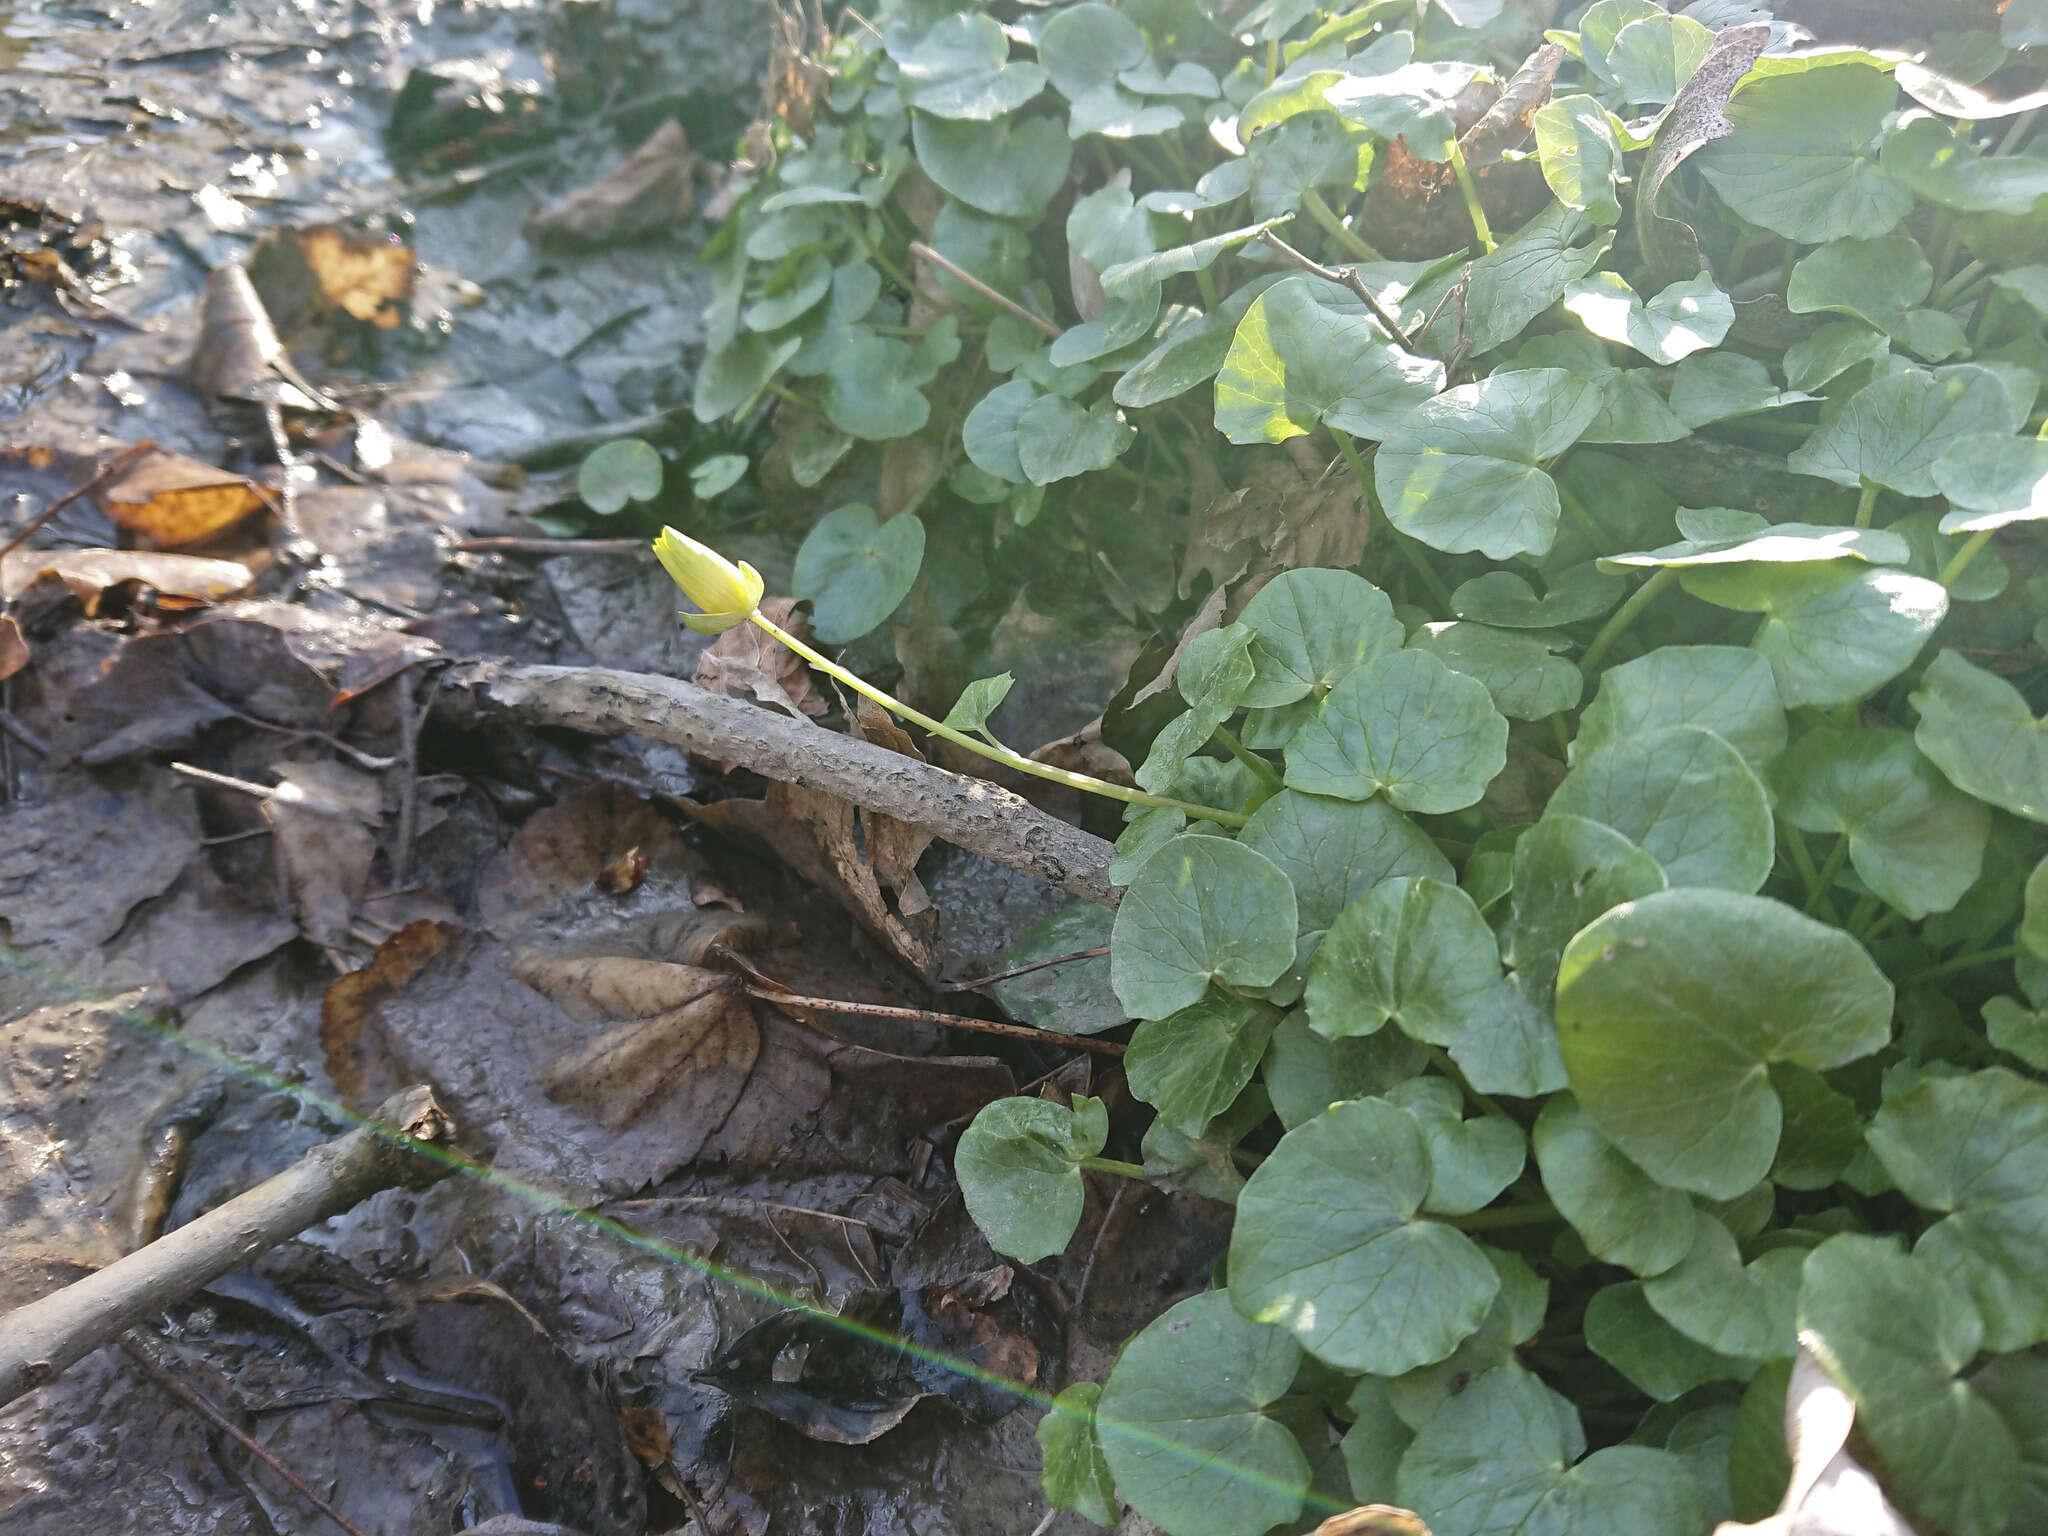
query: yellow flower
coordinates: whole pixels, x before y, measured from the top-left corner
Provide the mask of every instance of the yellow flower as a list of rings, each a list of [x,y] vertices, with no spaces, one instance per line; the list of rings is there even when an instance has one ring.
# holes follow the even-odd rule
[[[697,632],[716,635],[745,622],[756,609],[765,589],[764,579],[744,560],[736,565],[705,545],[666,525],[652,547],[665,569],[687,597],[704,611],[700,614],[681,614],[684,623]]]

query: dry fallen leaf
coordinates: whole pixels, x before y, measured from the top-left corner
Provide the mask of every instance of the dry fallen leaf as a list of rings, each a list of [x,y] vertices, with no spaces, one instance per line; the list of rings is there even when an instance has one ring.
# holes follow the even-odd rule
[[[741,624],[719,635],[700,657],[692,679],[701,687],[733,697],[748,698],[798,718],[825,715],[830,704],[812,688],[808,667],[801,657],[753,624]],[[765,599],[760,606],[765,617],[803,639],[808,629],[796,612],[797,599],[782,597]],[[730,772],[735,764],[720,763],[721,772]]]
[[[1391,1505],[1375,1503],[1364,1505],[1328,1518],[1318,1525],[1312,1536],[1430,1536],[1429,1528],[1414,1512]]]
[[[96,496],[96,500],[118,527],[141,536],[160,549],[175,549],[205,540],[268,506],[268,499],[251,481],[178,454],[158,451],[149,453]]]
[[[101,597],[109,589],[131,581],[156,590],[163,599],[201,604],[217,603],[245,589],[252,579],[248,570],[238,563],[176,554],[108,549],[73,549],[69,550],[17,550],[0,560],[0,597],[11,602],[46,575],[62,581],[78,599],[88,617],[97,616]]]
[[[31,661],[31,653],[17,621],[10,615],[0,615],[0,681],[10,677],[24,669]]]
[[[1201,514],[1181,566],[1180,589],[1183,596],[1193,593],[1196,575],[1206,570],[1217,586],[1233,582],[1249,573],[1309,566],[1349,567],[1363,555],[1370,528],[1370,512],[1355,481],[1339,469],[1312,477],[1289,459],[1274,457],[1256,466],[1239,488],[1218,494]]]
[[[598,889],[610,895],[626,895],[635,890],[644,879],[649,866],[648,856],[636,845],[625,850],[601,869],[594,882]]]
[[[334,951],[346,947],[356,907],[367,891],[375,848],[373,828],[383,814],[383,793],[380,779],[334,762],[277,763],[280,782],[262,806],[285,866],[295,916],[304,935],[315,943]]]
[[[297,231],[296,242],[323,303],[384,331],[396,328],[404,318],[413,290],[417,263],[413,250],[391,234],[359,233],[330,223]]]
[[[684,129],[671,118],[603,179],[568,194],[530,217],[526,231],[545,245],[596,246],[627,240],[685,222],[694,211],[693,165]]]
[[[268,314],[244,268],[230,263],[211,272],[204,293],[199,342],[190,365],[193,380],[203,398],[266,404],[302,411],[339,409],[334,402],[299,376],[286,354]]]

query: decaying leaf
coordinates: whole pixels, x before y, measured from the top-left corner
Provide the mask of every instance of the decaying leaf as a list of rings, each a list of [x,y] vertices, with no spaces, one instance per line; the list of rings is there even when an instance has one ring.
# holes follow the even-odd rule
[[[55,945],[82,951],[115,936],[135,906],[166,891],[200,850],[198,819],[190,791],[167,774],[104,780],[80,774],[52,782],[38,801],[11,801],[0,807],[0,920],[7,922],[13,946]]]
[[[594,883],[598,889],[609,895],[629,895],[645,877],[649,864],[648,856],[636,845],[617,856],[601,869]]]
[[[1260,463],[1237,489],[1219,493],[1200,516],[1182,563],[1179,588],[1183,597],[1192,594],[1197,576],[1205,571],[1218,586],[1233,582],[1249,573],[1305,566],[1349,567],[1362,556],[1370,530],[1370,512],[1356,483],[1339,462],[1312,476],[1288,458],[1273,456]]]
[[[31,653],[18,623],[12,615],[0,614],[0,681],[12,676],[29,666]]]
[[[660,1105],[663,1132],[675,1137],[679,1160],[686,1163],[737,1103],[760,1050],[760,1033],[748,1001],[733,975],[692,966],[620,957],[548,958],[527,954],[515,959],[511,972],[579,1021],[608,1023],[611,1027],[585,1045],[558,1058],[541,1080],[549,1097],[584,1109],[612,1131],[621,1131]]]
[[[215,269],[209,277],[203,300],[199,341],[190,366],[194,383],[204,399],[238,401],[304,411],[339,409],[333,401],[297,374],[246,271],[236,263]]]
[[[353,1106],[375,1105],[408,1080],[402,1068],[394,1066],[394,1049],[381,1014],[382,1005],[397,996],[431,962],[443,954],[461,930],[458,924],[423,919],[404,925],[380,946],[367,966],[339,977],[328,986],[323,999],[320,1038],[327,1069],[344,1101]]]
[[[112,549],[74,549],[70,550],[16,550],[0,561],[0,597],[12,602],[45,576],[61,581],[77,598],[88,617],[97,616],[102,598],[108,590],[130,582],[153,589],[166,602],[203,605],[221,602],[249,587],[250,571],[236,562],[174,554]]]
[[[694,213],[693,165],[686,134],[678,122],[670,118],[607,176],[562,198],[533,215],[527,225],[528,234],[546,245],[591,246],[625,241],[685,222]]]
[[[1566,55],[1562,44],[1548,42],[1533,52],[1482,116],[1459,136],[1459,148],[1473,171],[1498,163],[1506,153],[1522,146],[1533,130],[1534,115],[1549,101],[1553,84]]]
[[[374,826],[383,816],[383,791],[380,779],[335,762],[288,762],[275,765],[280,781],[263,807],[285,866],[295,916],[305,937],[332,951],[346,948],[355,908],[367,891],[375,848]]]
[[[176,549],[208,539],[268,506],[268,498],[251,481],[177,454],[154,450],[143,457],[113,483],[97,493],[96,499],[116,525],[161,549]]]
[[[703,863],[683,842],[676,828],[647,800],[622,785],[600,783],[582,787],[527,819],[508,845],[488,865],[479,886],[479,911],[485,922],[504,933],[528,928],[544,915],[581,907],[596,893],[610,899],[636,889],[649,878],[678,880],[693,894]],[[606,885],[607,874],[631,856],[637,857],[640,873],[629,885]],[[700,955],[677,955],[695,962]]]
[[[1390,1505],[1377,1503],[1360,1506],[1328,1518],[1317,1526],[1313,1536],[1431,1536],[1429,1528],[1415,1512]]]
[[[802,658],[753,624],[741,624],[719,635],[700,657],[693,679],[700,687],[731,696],[751,699],[799,718],[822,716],[831,706],[812,688],[808,667]],[[805,639],[808,628],[796,612],[797,599],[782,597],[765,599],[760,606],[764,615],[782,628]],[[720,770],[729,773],[735,764],[721,763]]]

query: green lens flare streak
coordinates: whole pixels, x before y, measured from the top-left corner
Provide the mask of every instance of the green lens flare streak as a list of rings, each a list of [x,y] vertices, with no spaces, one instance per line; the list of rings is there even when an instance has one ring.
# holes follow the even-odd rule
[[[878,1345],[1028,1401],[1051,1412],[1068,1413],[1049,1392],[990,1371],[966,1359],[915,1344],[887,1330],[824,1310],[805,1300],[653,1238],[613,1218],[584,1209],[517,1178],[494,1170],[448,1149],[386,1132],[391,1139],[405,1142],[415,1154],[524,1201],[537,1209],[564,1216],[681,1269],[691,1270],[736,1291],[804,1314],[821,1324],[866,1343]],[[356,1128],[377,1124],[342,1104],[209,1043],[195,1040],[136,1010],[109,1010],[134,1029],[313,1109],[336,1124]],[[1144,1428],[1096,1418],[1096,1435],[1139,1442],[1187,1461],[1191,1466],[1216,1469],[1219,1463]],[[0,977],[12,973],[63,987],[75,1003],[102,1003],[12,947],[0,945]],[[1251,1469],[1225,1464],[1222,1470],[1242,1481],[1292,1495],[1296,1489]],[[1304,1509],[1336,1514],[1351,1506],[1310,1489],[1302,1494]]]

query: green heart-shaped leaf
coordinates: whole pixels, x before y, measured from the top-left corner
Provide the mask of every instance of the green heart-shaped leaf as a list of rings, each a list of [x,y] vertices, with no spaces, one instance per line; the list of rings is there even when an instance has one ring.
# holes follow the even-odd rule
[[[1687,1337],[1721,1354],[1755,1360],[1792,1356],[1796,1351],[1795,1319],[1804,1251],[1793,1247],[1768,1250],[1745,1268],[1735,1238],[1721,1222],[1703,1213],[1695,1220],[1693,1244],[1686,1257],[1676,1266],[1645,1282],[1644,1297],[1657,1314]]]
[[[1563,305],[1600,339],[1629,346],[1658,363],[1672,364],[1694,353],[1719,345],[1735,318],[1732,301],[1706,275],[1667,287],[1646,303],[1616,272],[1602,272],[1573,282],[1566,289]]]
[[[1111,989],[1107,954],[1039,968],[995,984],[991,990],[1003,1007],[1018,1020],[1056,1033],[1093,1034],[1123,1025],[1128,1018]],[[1113,913],[1091,902],[1076,900],[1044,917],[1025,930],[1002,956],[1003,970],[1108,946]]]
[[[1526,579],[1512,572],[1497,569],[1463,583],[1452,592],[1452,609],[1456,617],[1502,628],[1547,629],[1583,622],[1611,611],[1627,592],[1626,580],[1589,563],[1564,568],[1550,577],[1544,597],[1537,598]]]
[[[1627,737],[1684,724],[1710,730],[1729,742],[1759,772],[1784,749],[1787,739],[1786,720],[1769,662],[1755,651],[1730,646],[1690,645],[1662,647],[1603,672],[1599,693],[1581,715],[1579,730],[1572,744],[1572,757]]]
[[[1681,1261],[1692,1245],[1696,1213],[1691,1200],[1681,1191],[1667,1187],[1648,1176],[1600,1134],[1571,1094],[1558,1094],[1547,1101],[1532,1130],[1532,1145],[1546,1192],[1595,1257],[1647,1277],[1663,1273]]]
[[[1522,992],[1546,1012],[1551,1008],[1559,961],[1572,935],[1613,906],[1666,889],[1666,876],[1656,860],[1612,827],[1553,807],[1517,840],[1513,852],[1510,916],[1500,939],[1501,954]]]
[[[1095,1413],[1103,1389],[1100,1383],[1085,1381],[1075,1383],[1057,1395],[1034,1432],[1041,1451],[1041,1483],[1050,1509],[1073,1510],[1099,1526],[1114,1526],[1118,1513],[1114,1480],[1095,1431]]]
[[[886,621],[911,590],[923,560],[926,532],[916,516],[907,514],[881,523],[871,507],[854,503],[827,514],[812,529],[798,551],[792,577],[793,594],[812,603],[814,631],[826,643],[839,644],[859,638]]]
[[[1071,143],[1055,120],[1044,117],[1009,116],[988,123],[950,121],[917,113],[913,120],[913,142],[919,166],[946,193],[990,215],[1027,220],[1038,218],[1064,181],[1071,161]]]
[[[2038,439],[2003,436],[1978,436],[1961,439],[1933,466],[1932,475],[1937,487],[1953,508],[1939,522],[1939,532],[1946,535],[1990,531],[2016,523],[2048,520],[2048,443]]]
[[[1760,888],[1774,862],[1775,838],[1768,798],[1762,782],[1731,744],[1713,732],[1691,726],[1675,726],[1621,737],[1579,756],[1549,802],[1549,812],[1581,816],[1613,828],[1638,845],[1659,864],[1672,886],[1714,886],[1747,893]]]
[[[1409,1037],[1447,1047],[1471,1030],[1489,1028],[1492,1016],[1509,1005],[1495,937],[1469,896],[1459,887],[1418,876],[1384,880],[1337,916],[1310,967],[1304,1000],[1312,1026],[1329,1039],[1371,1034],[1393,1019]]]
[[[1344,676],[1286,748],[1286,782],[1289,788],[1361,801],[1382,793],[1398,809],[1443,814],[1475,803],[1505,764],[1507,725],[1482,684],[1454,672],[1425,653],[1405,650],[1379,656]]]
[[[1628,104],[1669,104],[1698,68],[1714,42],[1714,32],[1689,16],[1658,14],[1630,21],[1618,31],[1603,63]]]
[[[1021,1262],[1032,1263],[1065,1249],[1080,1218],[1085,1197],[1080,1161],[1100,1153],[1108,1134],[1108,1114],[1100,1100],[1077,1095],[1072,1110],[1044,1099],[1016,1097],[998,1100],[984,1107],[961,1136],[954,1158],[955,1173],[970,1215],[993,1248]]]
[[[1477,1245],[1454,1228],[1419,1217],[1430,1186],[1431,1166],[1425,1138],[1413,1115],[1381,1099],[1363,1099],[1339,1104],[1285,1135],[1250,1178],[1239,1198],[1228,1263],[1231,1301],[1246,1316],[1286,1328],[1316,1357],[1343,1370],[1397,1374],[1442,1358],[1479,1327],[1501,1282]]]
[[[1297,906],[1291,883],[1272,862],[1250,848],[1224,838],[1184,834],[1150,855],[1136,872],[1117,911],[1112,938],[1112,983],[1119,1000],[1134,1019],[1162,1018],[1198,1003],[1212,980],[1257,989],[1275,983],[1294,960]]]
[[[2031,155],[1982,156],[1972,143],[1967,131],[1926,115],[1900,119],[1886,136],[1878,161],[1883,171],[1931,204],[1960,212],[2025,216],[2048,196],[2048,164]]]
[[[1961,440],[1983,433],[2012,434],[2022,424],[2002,383],[1990,370],[1967,365],[1934,373],[1911,367],[1857,390],[1842,410],[1827,419],[1787,461],[1791,469],[1853,487],[1867,480],[1912,497],[1933,496],[1938,490],[1931,467]]]
[[[897,87],[905,104],[939,118],[984,121],[1012,112],[1038,94],[1046,83],[1046,72],[1038,65],[1008,61],[1008,44],[1000,26],[992,17],[972,11],[945,17],[926,30],[911,46],[889,48],[897,64]]]
[[[1252,708],[1270,708],[1314,695],[1319,698],[1345,676],[1368,661],[1401,648],[1404,633],[1385,592],[1352,572],[1323,568],[1302,568],[1283,572],[1264,585],[1246,606],[1239,620],[1257,632],[1253,655],[1257,675],[1242,702]]]
[[[1533,121],[1540,167],[1548,185],[1563,207],[1583,211],[1600,227],[1612,227],[1621,217],[1617,191],[1623,156],[1606,109],[1590,96],[1579,94],[1556,97],[1538,110]]]
[[[1689,887],[1657,893],[1616,908],[1578,933],[1561,962],[1556,1004],[1562,1051],[1573,1089],[1596,1129],[1660,1182],[1725,1201],[1745,1192],[1768,1174],[1778,1143],[1783,1115],[1766,1070],[1776,1060],[1824,1071],[1869,1054],[1890,1039],[1893,986],[1852,937],[1770,899]]]
[[[1047,395],[1030,402],[1016,420],[1016,443],[1019,466],[1032,484],[1043,485],[1109,467],[1130,445],[1136,434],[1135,428],[1125,424],[1112,401],[1102,401],[1087,409],[1058,395]]]
[[[1429,837],[1408,818],[1381,799],[1359,802],[1284,790],[1263,803],[1238,835],[1238,842],[1265,855],[1287,875],[1296,892],[1302,940],[1312,949],[1340,913],[1385,880],[1420,874],[1449,885],[1455,878],[1450,864]]]
[[[1599,389],[1558,368],[1503,373],[1449,390],[1415,410],[1383,440],[1374,465],[1380,498],[1401,531],[1447,554],[1478,550],[1496,559],[1546,552],[1554,539],[1560,507],[1556,486],[1541,464],[1570,448],[1600,409]]]
[[[1014,484],[1026,481],[1018,449],[1018,425],[1025,411],[1042,396],[1037,387],[1025,379],[1014,379],[997,386],[974,405],[961,426],[962,447],[972,464],[986,472]]]
[[[821,402],[834,426],[856,438],[873,442],[910,435],[923,427],[930,414],[930,405],[921,388],[931,378],[931,370],[917,348],[897,339],[866,334],[836,349],[828,368]]]
[[[1422,159],[1441,162],[1448,159],[1458,130],[1453,119],[1453,104],[1480,71],[1477,65],[1452,61],[1409,63],[1383,74],[1365,76],[1345,75],[1325,91],[1325,99],[1338,113],[1388,141],[1402,140],[1410,153]]]
[[[619,512],[631,501],[647,502],[659,495],[663,479],[663,463],[657,450],[639,438],[627,438],[605,443],[587,455],[578,469],[577,486],[578,495],[592,511],[607,515]]]
[[[1686,358],[1677,366],[1672,379],[1668,408],[1688,430],[1723,420],[1810,401],[1815,397],[1797,390],[1777,388],[1763,362],[1732,352],[1708,352]]]
[[[1431,1164],[1431,1184],[1422,1208],[1428,1213],[1453,1216],[1468,1214],[1489,1205],[1521,1174],[1526,1162],[1526,1142],[1519,1125],[1501,1115],[1487,1114],[1467,1120],[1463,1115],[1464,1098],[1457,1086],[1444,1077],[1416,1078],[1389,1089],[1385,1099],[1412,1114],[1423,1133]]]
[[[1123,1062],[1132,1092],[1153,1106],[1168,1126],[1193,1140],[1201,1137],[1212,1119],[1230,1106],[1249,1082],[1264,1053],[1277,1019],[1271,1011],[1234,998],[1212,995],[1177,1013],[1139,1024]]]
[[[1429,1063],[1424,1047],[1396,1030],[1332,1041],[1312,1030],[1300,1009],[1287,1014],[1275,1029],[1260,1071],[1275,1113],[1286,1130],[1305,1123],[1339,1102],[1382,1094],[1421,1073]]]
[[[1560,299],[1567,285],[1596,267],[1609,248],[1611,233],[1595,231],[1590,217],[1559,204],[1543,210],[1494,250],[1467,264],[1453,262],[1404,294],[1399,302],[1399,320],[1412,339],[1458,284],[1466,284],[1464,344],[1472,355],[1483,354],[1509,342]],[[1436,356],[1447,356],[1459,343],[1455,335],[1434,326],[1419,344]]]
[[[1578,667],[1550,653],[1570,642],[1538,632],[1501,630],[1470,622],[1429,623],[1410,640],[1411,648],[1428,652],[1453,670],[1483,683],[1501,713],[1513,719],[1540,720],[1577,706],[1584,685]]]
[[[1592,1296],[1585,1311],[1586,1346],[1646,1394],[1659,1402],[1671,1402],[1710,1381],[1747,1379],[1756,1365],[1705,1347],[1672,1326],[1648,1303],[1644,1281],[1630,1281],[1605,1287]]]
[[[2048,821],[2048,725],[2033,715],[2024,697],[2011,683],[1973,664],[1953,651],[1942,650],[1909,700],[1921,717],[1914,741],[1957,788],[1987,803],[2036,821]]]

